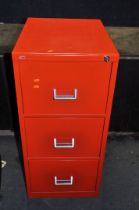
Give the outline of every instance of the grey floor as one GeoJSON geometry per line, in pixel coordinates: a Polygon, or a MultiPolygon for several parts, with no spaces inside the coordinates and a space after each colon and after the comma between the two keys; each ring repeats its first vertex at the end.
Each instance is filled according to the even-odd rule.
{"type": "Polygon", "coordinates": [[[19,153],[17,149],[16,142],[14,136],[0,136],[0,153],[3,159],[7,161],[7,165],[3,168],[2,173],[2,184],[0,194],[0,210],[63,210],[135,210],[139,209],[139,134],[121,135],[111,134],[108,139],[106,155],[101,186],[101,192],[99,198],[58,198],[36,199],[27,199],[26,192],[23,174],[22,171],[21,163],[19,159],[19,153]]]}

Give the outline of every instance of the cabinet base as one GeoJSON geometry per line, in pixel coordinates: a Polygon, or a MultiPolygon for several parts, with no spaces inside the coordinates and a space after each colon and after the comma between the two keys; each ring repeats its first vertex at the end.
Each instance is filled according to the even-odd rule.
{"type": "Polygon", "coordinates": [[[66,193],[68,192],[64,193],[65,192],[61,193],[51,193],[45,192],[47,193],[43,192],[34,192],[28,193],[28,197],[31,198],[44,198],[59,197],[72,197],[70,198],[79,197],[97,197],[99,196],[99,192],[95,191],[91,192],[70,192],[66,193]]]}

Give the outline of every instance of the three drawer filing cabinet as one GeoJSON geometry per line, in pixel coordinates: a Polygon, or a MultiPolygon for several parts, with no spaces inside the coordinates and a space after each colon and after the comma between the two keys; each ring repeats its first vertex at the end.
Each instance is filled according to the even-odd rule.
{"type": "Polygon", "coordinates": [[[116,77],[119,55],[104,27],[100,20],[74,19],[58,19],[36,18],[28,18],[14,49],[12,53],[19,116],[26,180],[28,193],[29,197],[54,197],[97,196],[99,192],[108,128],[111,110],[116,77]]]}

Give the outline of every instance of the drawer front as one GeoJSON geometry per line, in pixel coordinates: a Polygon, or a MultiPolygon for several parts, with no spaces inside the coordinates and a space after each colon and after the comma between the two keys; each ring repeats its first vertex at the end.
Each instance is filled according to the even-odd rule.
{"type": "Polygon", "coordinates": [[[96,160],[77,160],[79,161],[71,160],[62,160],[64,161],[58,160],[30,160],[29,163],[31,182],[31,191],[34,192],[57,192],[88,191],[95,191],[96,186],[96,182],[98,165],[98,161],[96,160]]]}
{"type": "Polygon", "coordinates": [[[91,114],[105,114],[108,91],[111,69],[111,63],[101,62],[57,62],[35,61],[24,61],[20,63],[20,75],[22,92],[24,113],[27,114],[91,114]]]}
{"type": "Polygon", "coordinates": [[[27,139],[28,156],[31,157],[37,157],[35,158],[42,157],[76,157],[85,156],[83,157],[99,156],[101,144],[101,140],[104,121],[104,118],[25,118],[26,135],[27,139]]]}

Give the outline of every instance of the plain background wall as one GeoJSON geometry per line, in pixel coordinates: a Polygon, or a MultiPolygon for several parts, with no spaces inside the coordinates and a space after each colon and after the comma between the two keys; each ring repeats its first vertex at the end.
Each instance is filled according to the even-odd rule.
{"type": "Polygon", "coordinates": [[[28,16],[41,17],[55,17],[84,18],[101,18],[106,26],[139,26],[139,0],[1,0],[0,5],[0,22],[24,23],[28,16]]]}

